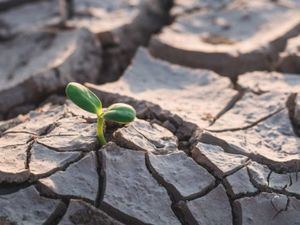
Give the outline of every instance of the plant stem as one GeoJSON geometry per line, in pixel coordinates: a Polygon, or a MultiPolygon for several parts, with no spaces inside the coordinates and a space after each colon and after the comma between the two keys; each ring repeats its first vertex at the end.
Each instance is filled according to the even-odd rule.
{"type": "Polygon", "coordinates": [[[103,118],[98,116],[97,123],[97,136],[99,141],[101,145],[101,146],[106,144],[107,143],[105,139],[103,129],[104,131],[104,120],[103,118]]]}

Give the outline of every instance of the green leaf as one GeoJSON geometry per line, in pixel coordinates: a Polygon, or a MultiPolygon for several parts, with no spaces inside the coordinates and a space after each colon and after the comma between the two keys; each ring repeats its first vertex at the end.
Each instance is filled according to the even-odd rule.
{"type": "Polygon", "coordinates": [[[67,86],[65,91],[68,98],[75,104],[79,107],[91,113],[93,113],[99,115],[102,113],[102,104],[98,97],[91,91],[87,88],[79,83],[72,82],[67,85],[67,86]]]}
{"type": "Polygon", "coordinates": [[[107,108],[107,109],[102,115],[102,116],[104,119],[120,123],[128,123],[134,120],[136,116],[136,112],[134,108],[132,106],[122,103],[116,103],[107,108]]]}

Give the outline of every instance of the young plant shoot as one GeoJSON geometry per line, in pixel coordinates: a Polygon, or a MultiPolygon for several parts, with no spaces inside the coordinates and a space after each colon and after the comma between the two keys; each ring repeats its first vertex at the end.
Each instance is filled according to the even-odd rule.
{"type": "Polygon", "coordinates": [[[99,99],[94,93],[84,86],[78,83],[72,82],[67,85],[66,90],[66,94],[69,99],[75,104],[79,107],[86,111],[97,115],[97,136],[101,145],[107,144],[104,135],[104,130],[105,120],[113,121],[122,124],[126,124],[134,120],[136,116],[136,112],[134,108],[129,105],[122,103],[117,103],[110,106],[105,110],[103,110],[101,101],[99,99]]]}

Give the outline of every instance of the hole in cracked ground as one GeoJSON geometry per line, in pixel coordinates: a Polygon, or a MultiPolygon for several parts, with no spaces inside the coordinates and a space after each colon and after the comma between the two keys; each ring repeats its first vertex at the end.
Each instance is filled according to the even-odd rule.
{"type": "Polygon", "coordinates": [[[104,135],[106,139],[107,142],[109,142],[113,140],[113,135],[115,131],[124,126],[123,124],[119,124],[115,122],[107,121],[105,121],[105,130],[104,135]]]}

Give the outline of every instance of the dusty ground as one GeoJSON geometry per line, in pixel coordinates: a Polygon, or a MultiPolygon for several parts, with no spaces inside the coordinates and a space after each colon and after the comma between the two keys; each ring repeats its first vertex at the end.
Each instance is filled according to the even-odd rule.
{"type": "Polygon", "coordinates": [[[300,90],[300,1],[296,0],[202,0],[116,0],[76,0],[74,17],[62,23],[57,0],[0,0],[0,225],[58,224],[63,225],[122,225],[150,225],[300,225],[300,90]],[[137,111],[137,119],[125,127],[107,123],[107,145],[100,147],[95,134],[95,116],[79,109],[64,98],[63,89],[70,80],[83,83],[97,94],[106,106],[116,102],[124,102],[132,105],[137,111]]]}

